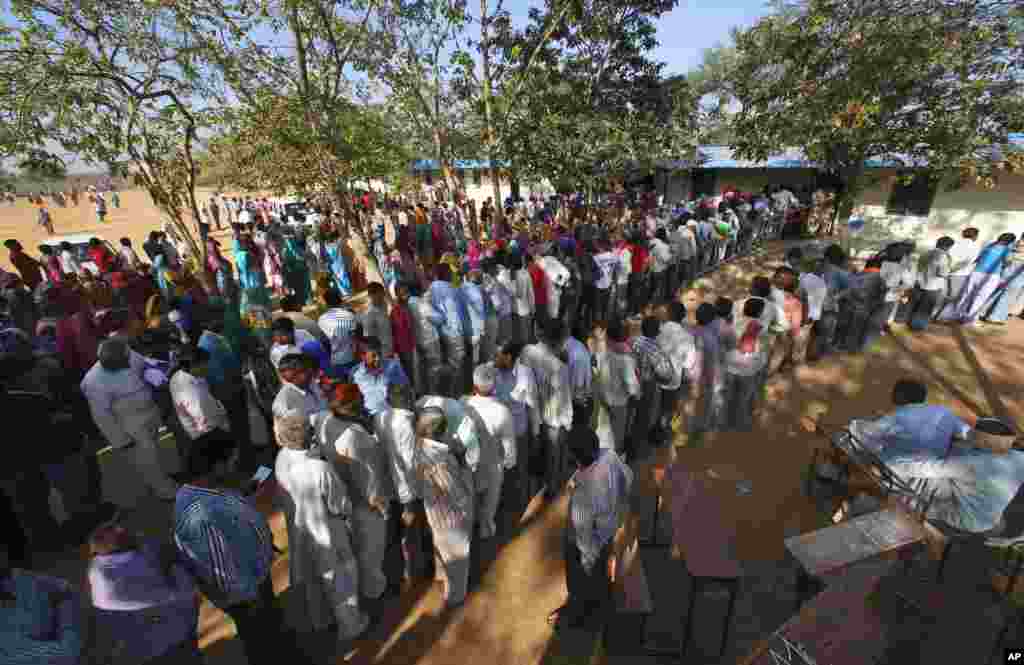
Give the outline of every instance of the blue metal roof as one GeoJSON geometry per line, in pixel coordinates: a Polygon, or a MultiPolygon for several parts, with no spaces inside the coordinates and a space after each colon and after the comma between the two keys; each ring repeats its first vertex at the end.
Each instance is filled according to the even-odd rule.
{"type": "MultiPolygon", "coordinates": [[[[799,148],[791,148],[772,155],[763,161],[742,160],[734,157],[732,149],[728,146],[698,146],[696,150],[697,158],[693,160],[661,160],[656,163],[657,167],[676,170],[694,168],[713,169],[818,168],[818,164],[810,161],[799,148]]],[[[893,154],[873,157],[865,161],[865,168],[891,168],[926,167],[928,162],[918,159],[913,159],[906,155],[893,154]]],[[[1024,133],[1010,133],[1006,145],[992,147],[990,158],[997,161],[1007,151],[1024,150],[1024,133]]],[[[452,168],[466,170],[489,169],[491,162],[487,160],[454,160],[452,168]]],[[[415,160],[412,166],[412,171],[440,171],[437,160],[415,160]]],[[[496,165],[500,168],[507,167],[509,162],[497,161],[496,165]]]]}

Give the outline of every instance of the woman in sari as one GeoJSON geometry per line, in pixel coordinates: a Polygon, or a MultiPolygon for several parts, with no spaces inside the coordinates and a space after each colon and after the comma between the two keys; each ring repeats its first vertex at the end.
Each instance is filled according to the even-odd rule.
{"type": "Polygon", "coordinates": [[[996,241],[983,249],[976,260],[973,270],[956,304],[956,314],[961,324],[974,324],[1000,285],[1003,269],[1012,254],[1016,239],[1015,234],[1003,233],[996,241]]]}
{"type": "Polygon", "coordinates": [[[223,294],[226,288],[226,281],[231,278],[230,271],[230,265],[221,252],[219,242],[212,237],[208,237],[206,241],[207,261],[207,269],[208,273],[214,275],[216,290],[218,294],[223,294]]]}
{"type": "Polygon", "coordinates": [[[265,235],[264,254],[264,270],[267,277],[268,285],[276,296],[283,296],[284,286],[283,264],[281,248],[281,238],[275,233],[271,234],[269,233],[265,235]]]}
{"type": "Polygon", "coordinates": [[[327,239],[325,248],[329,270],[333,277],[336,287],[343,296],[350,296],[352,293],[352,285],[350,281],[348,272],[345,265],[345,259],[339,238],[336,232],[332,232],[327,239]]]}
{"type": "Polygon", "coordinates": [[[172,272],[168,263],[165,253],[160,252],[155,255],[152,266],[152,273],[155,278],[161,293],[166,301],[170,301],[174,294],[171,276],[172,272]]]}
{"type": "Polygon", "coordinates": [[[310,291],[310,275],[306,259],[306,254],[298,239],[292,235],[284,239],[282,256],[283,274],[285,284],[288,289],[302,306],[306,305],[309,299],[310,291]]]}

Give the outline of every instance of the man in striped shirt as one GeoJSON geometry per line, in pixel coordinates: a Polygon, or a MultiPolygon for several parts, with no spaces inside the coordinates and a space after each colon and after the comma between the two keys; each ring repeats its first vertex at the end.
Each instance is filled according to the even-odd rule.
{"type": "Polygon", "coordinates": [[[275,599],[270,575],[273,558],[272,534],[266,518],[246,498],[224,488],[223,465],[227,458],[226,451],[212,448],[207,455],[197,454],[192,478],[178,490],[174,510],[174,541],[183,562],[195,578],[202,593],[234,621],[249,662],[253,665],[275,662],[279,653],[303,653],[297,649],[284,649],[281,640],[285,624],[283,615],[275,599]]]}
{"type": "Polygon", "coordinates": [[[549,622],[562,625],[561,618],[570,627],[580,626],[589,618],[602,619],[611,602],[611,569],[610,552],[612,541],[627,512],[634,473],[613,450],[600,450],[596,433],[588,427],[577,426],[569,433],[569,452],[578,468],[569,483],[570,498],[565,547],[567,599],[565,605],[549,615],[549,622]]]}
{"type": "Polygon", "coordinates": [[[323,296],[328,309],[318,320],[318,325],[329,340],[331,351],[330,367],[328,373],[333,379],[345,379],[357,363],[353,349],[353,339],[358,321],[354,313],[343,306],[341,293],[336,289],[330,289],[323,296]]]}

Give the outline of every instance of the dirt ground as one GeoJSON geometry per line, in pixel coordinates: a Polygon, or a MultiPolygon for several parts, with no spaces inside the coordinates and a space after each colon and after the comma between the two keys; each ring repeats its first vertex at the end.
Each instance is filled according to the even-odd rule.
{"type": "MultiPolygon", "coordinates": [[[[736,662],[759,639],[778,626],[792,610],[790,569],[785,564],[784,538],[822,527],[822,517],[802,492],[802,476],[816,441],[798,427],[800,416],[813,415],[833,424],[888,411],[892,384],[901,377],[918,377],[928,384],[931,402],[948,405],[969,420],[992,414],[1021,425],[1024,414],[1020,369],[1024,356],[1024,322],[1013,320],[1008,326],[965,328],[933,326],[924,334],[910,334],[902,324],[862,355],[841,355],[771,379],[752,434],[720,434],[699,448],[681,446],[658,452],[657,461],[675,457],[690,468],[713,469],[727,478],[750,482],[752,493],[733,496],[724,510],[736,520],[738,554],[748,575],[725,662],[736,662]]],[[[440,585],[424,583],[371,609],[378,618],[368,634],[354,645],[349,655],[334,658],[330,635],[310,640],[310,650],[321,662],[456,665],[485,662],[491,665],[582,665],[593,662],[654,664],[658,660],[637,656],[592,659],[571,644],[573,637],[556,636],[544,620],[549,611],[561,604],[565,591],[561,556],[566,499],[547,505],[537,500],[519,521],[508,515],[501,535],[481,548],[480,579],[464,607],[451,614],[440,613],[440,585]]],[[[646,550],[644,556],[656,612],[648,623],[648,637],[671,644],[678,638],[689,585],[680,567],[658,551],[646,550]]],[[[113,241],[125,234],[137,242],[161,223],[140,192],[127,192],[121,210],[112,210],[112,224],[99,227],[88,207],[53,210],[58,233],[96,232],[113,241]]],[[[742,296],[754,276],[771,270],[781,255],[779,246],[726,266],[707,279],[708,292],[685,294],[689,306],[702,297],[742,296]]],[[[209,665],[245,663],[232,626],[219,612],[204,603],[199,632],[209,665]]],[[[721,595],[697,604],[695,651],[685,662],[717,662],[708,653],[718,642],[725,605],[721,595]]],[[[14,208],[0,207],[0,236],[18,238],[31,250],[42,237],[26,201],[14,208]]],[[[166,537],[169,520],[166,507],[144,503],[129,517],[141,529],[166,537]]],[[[84,564],[77,552],[69,552],[51,565],[53,571],[79,581],[84,564]]],[[[275,564],[275,586],[288,602],[286,555],[275,564]]],[[[280,515],[273,515],[272,522],[279,547],[287,542],[280,515]]],[[[642,494],[635,509],[652,499],[642,494]]],[[[991,641],[975,646],[983,654],[991,641]]]]}

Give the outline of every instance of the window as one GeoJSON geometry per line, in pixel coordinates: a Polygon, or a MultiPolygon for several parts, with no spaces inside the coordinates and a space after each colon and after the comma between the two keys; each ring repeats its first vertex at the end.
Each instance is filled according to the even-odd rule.
{"type": "Polygon", "coordinates": [[[892,188],[887,206],[887,214],[903,215],[928,216],[937,190],[936,184],[927,172],[918,172],[913,174],[911,181],[904,180],[910,173],[900,173],[892,188]]]}
{"type": "Polygon", "coordinates": [[[473,182],[474,186],[479,187],[481,186],[481,169],[475,168],[473,171],[473,182]]]}

